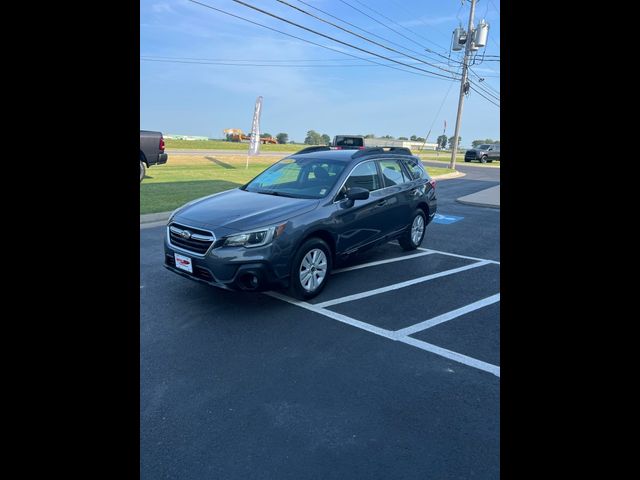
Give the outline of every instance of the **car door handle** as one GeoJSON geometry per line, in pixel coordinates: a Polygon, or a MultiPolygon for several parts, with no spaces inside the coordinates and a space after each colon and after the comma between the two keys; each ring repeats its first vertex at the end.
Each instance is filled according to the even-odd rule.
{"type": "Polygon", "coordinates": [[[387,204],[387,200],[385,199],[378,201],[376,205],[379,206],[383,206],[387,204]]]}

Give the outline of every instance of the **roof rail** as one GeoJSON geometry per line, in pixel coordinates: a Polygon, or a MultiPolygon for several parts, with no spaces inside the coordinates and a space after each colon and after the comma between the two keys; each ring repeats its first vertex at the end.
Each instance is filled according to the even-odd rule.
{"type": "Polygon", "coordinates": [[[322,151],[331,150],[331,147],[327,146],[312,146],[303,149],[297,152],[294,153],[297,154],[301,154],[310,153],[318,151],[322,151]]]}
{"type": "Polygon", "coordinates": [[[385,154],[408,155],[413,155],[410,149],[405,147],[368,147],[354,153],[351,158],[358,158],[364,156],[379,154],[385,154]]]}

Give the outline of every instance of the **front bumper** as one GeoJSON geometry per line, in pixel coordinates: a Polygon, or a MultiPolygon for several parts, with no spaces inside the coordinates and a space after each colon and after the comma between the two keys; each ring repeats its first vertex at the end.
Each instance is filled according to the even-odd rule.
{"type": "Polygon", "coordinates": [[[248,249],[242,247],[232,248],[226,247],[213,249],[204,255],[197,255],[169,244],[165,238],[164,253],[164,267],[173,272],[189,279],[227,290],[261,291],[288,286],[288,266],[285,259],[289,256],[275,255],[273,243],[267,246],[248,249]],[[174,253],[189,257],[192,264],[192,273],[176,267],[174,253]],[[281,260],[271,260],[276,257],[281,260]]]}

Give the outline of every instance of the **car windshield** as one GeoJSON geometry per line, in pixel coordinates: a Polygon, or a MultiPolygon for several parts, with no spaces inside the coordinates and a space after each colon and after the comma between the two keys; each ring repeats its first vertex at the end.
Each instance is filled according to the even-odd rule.
{"type": "Polygon", "coordinates": [[[244,190],[257,193],[299,198],[317,199],[325,197],[333,188],[345,166],[345,162],[327,160],[311,158],[285,158],[263,172],[242,188],[244,190]]]}
{"type": "Polygon", "coordinates": [[[475,148],[482,150],[486,150],[492,145],[486,144],[482,144],[475,148]]]}

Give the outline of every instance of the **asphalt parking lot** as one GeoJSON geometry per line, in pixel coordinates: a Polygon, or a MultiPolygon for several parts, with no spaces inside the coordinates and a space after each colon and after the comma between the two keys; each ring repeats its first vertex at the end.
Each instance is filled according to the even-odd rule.
{"type": "Polygon", "coordinates": [[[460,204],[454,199],[499,184],[499,170],[459,165],[466,177],[438,182],[439,217],[429,226],[421,249],[406,253],[393,242],[341,265],[321,295],[308,302],[296,301],[279,292],[255,294],[222,291],[187,280],[163,269],[163,227],[140,229],[140,338],[140,431],[141,479],[205,479],[384,479],[499,479],[500,443],[500,280],[499,210],[460,204]]]}

